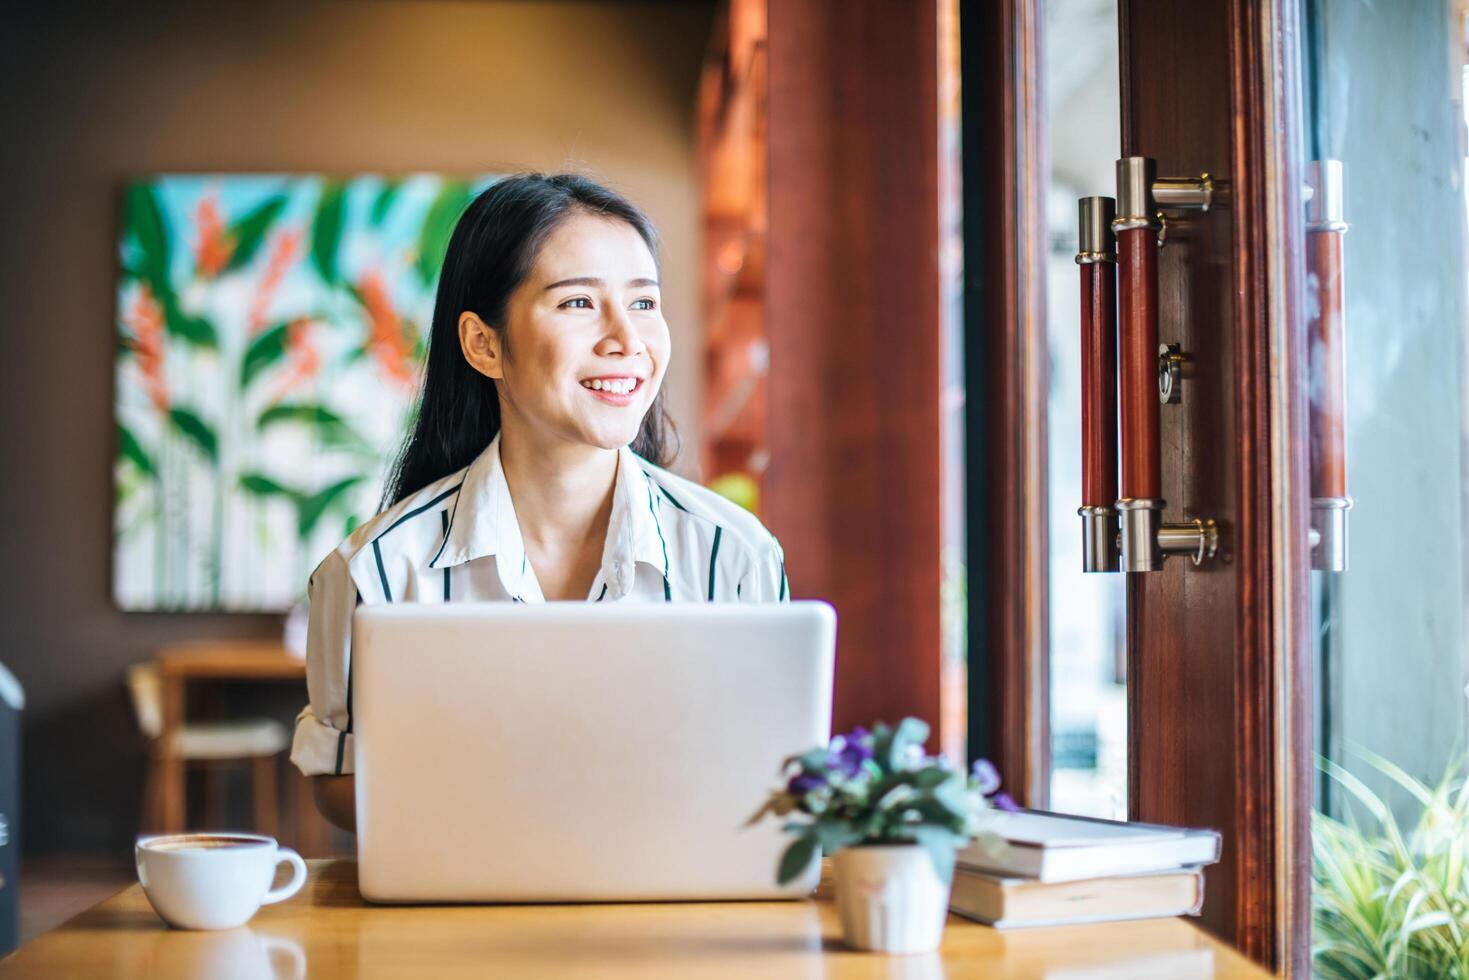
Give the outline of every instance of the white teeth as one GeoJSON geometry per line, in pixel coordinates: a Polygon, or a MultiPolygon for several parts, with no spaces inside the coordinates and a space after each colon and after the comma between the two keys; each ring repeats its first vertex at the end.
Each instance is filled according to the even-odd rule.
{"type": "Polygon", "coordinates": [[[609,380],[594,379],[582,382],[583,386],[599,391],[607,391],[611,393],[624,394],[630,393],[637,386],[637,381],[633,379],[623,379],[609,380]]]}

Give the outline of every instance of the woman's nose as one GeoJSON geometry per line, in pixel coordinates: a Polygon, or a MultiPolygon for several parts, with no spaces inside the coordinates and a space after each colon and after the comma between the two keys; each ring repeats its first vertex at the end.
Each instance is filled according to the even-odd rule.
{"type": "Polygon", "coordinates": [[[607,315],[605,332],[598,346],[598,354],[619,352],[629,356],[641,353],[645,350],[645,345],[632,322],[625,311],[614,309],[607,315]]]}

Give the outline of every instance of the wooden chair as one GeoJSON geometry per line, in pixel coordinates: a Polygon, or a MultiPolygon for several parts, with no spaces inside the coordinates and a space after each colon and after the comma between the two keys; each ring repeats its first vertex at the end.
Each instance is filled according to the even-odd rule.
{"type": "Polygon", "coordinates": [[[149,662],[130,666],[127,677],[130,694],[141,731],[149,741],[149,758],[145,775],[142,815],[143,829],[157,829],[161,822],[163,782],[160,775],[160,762],[167,756],[183,758],[185,766],[192,762],[211,764],[247,764],[251,771],[253,821],[256,832],[275,836],[278,832],[278,803],[277,798],[278,756],[290,746],[290,734],[282,723],[266,718],[243,718],[234,720],[186,724],[168,740],[163,738],[162,686],[156,667],[149,662]]]}

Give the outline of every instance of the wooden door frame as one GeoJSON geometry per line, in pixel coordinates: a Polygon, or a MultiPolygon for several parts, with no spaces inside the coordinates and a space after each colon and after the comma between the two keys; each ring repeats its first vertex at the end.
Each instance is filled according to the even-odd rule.
{"type": "Polygon", "coordinates": [[[1005,0],[989,4],[965,4],[961,11],[961,63],[964,69],[963,127],[964,297],[966,404],[965,417],[968,605],[969,749],[971,758],[990,757],[1017,799],[1034,808],[1048,805],[1050,771],[1046,400],[1048,385],[1045,304],[1045,188],[1049,171],[1044,151],[1044,103],[1040,0],[1005,0]]]}
{"type": "MultiPolygon", "coordinates": [[[[1210,785],[1232,787],[1217,822],[1230,836],[1226,861],[1209,873],[1229,905],[1205,920],[1250,957],[1292,975],[1309,976],[1311,747],[1306,364],[1300,213],[1298,0],[1226,0],[1214,37],[1184,39],[1218,46],[1228,110],[1231,238],[1229,252],[1234,288],[1230,401],[1241,446],[1229,555],[1234,568],[1232,706],[1218,717],[1225,750],[1215,759],[1176,757],[1184,783],[1162,795],[1139,783],[1141,750],[1183,736],[1184,712],[1164,712],[1129,694],[1129,795],[1134,819],[1176,819],[1181,808],[1197,813],[1210,785]]],[[[964,61],[984,68],[965,74],[966,367],[969,389],[970,710],[972,754],[993,757],[1030,802],[1044,805],[1048,763],[1045,537],[1045,349],[1041,191],[1045,178],[1039,0],[965,6],[964,61]]],[[[1123,93],[1123,153],[1157,154],[1133,140],[1127,60],[1135,54],[1128,18],[1171,16],[1156,0],[1119,0],[1123,93]]],[[[1161,666],[1141,659],[1146,630],[1129,614],[1129,688],[1137,669],[1161,666]]],[[[1131,575],[1128,606],[1135,611],[1158,581],[1131,575]]],[[[1188,686],[1188,665],[1162,665],[1188,686]]]]}
{"type": "MultiPolygon", "coordinates": [[[[1132,576],[1129,585],[1130,716],[1147,722],[1130,722],[1129,806],[1135,819],[1176,819],[1185,812],[1213,823],[1229,834],[1222,863],[1210,873],[1228,905],[1205,906],[1205,922],[1255,960],[1293,975],[1309,975],[1310,687],[1306,360],[1300,208],[1298,7],[1295,0],[1230,0],[1221,13],[1225,37],[1189,36],[1186,30],[1156,32],[1143,19],[1169,17],[1162,0],[1119,0],[1124,154],[1160,155],[1163,151],[1138,136],[1140,122],[1132,91],[1139,41],[1224,45],[1227,78],[1190,80],[1193,84],[1227,85],[1233,317],[1221,325],[1232,332],[1233,362],[1225,367],[1238,448],[1233,479],[1236,513],[1222,515],[1233,531],[1226,552],[1233,567],[1232,704],[1228,713],[1209,716],[1162,704],[1155,698],[1197,695],[1209,669],[1198,661],[1227,654],[1207,638],[1159,637],[1160,603],[1183,601],[1188,588],[1153,576],[1132,576]],[[1183,773],[1183,780],[1159,782],[1159,765],[1183,773]],[[1224,794],[1202,783],[1205,774],[1230,786],[1224,794]]],[[[1193,617],[1184,606],[1168,613],[1166,630],[1187,630],[1193,617]]],[[[1211,448],[1194,446],[1189,464],[1196,467],[1211,448]]]]}

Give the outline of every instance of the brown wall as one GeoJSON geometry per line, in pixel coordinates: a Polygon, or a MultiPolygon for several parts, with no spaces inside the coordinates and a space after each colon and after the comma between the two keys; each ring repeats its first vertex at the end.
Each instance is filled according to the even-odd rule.
{"type": "Polygon", "coordinates": [[[120,188],[126,176],[167,171],[481,172],[528,168],[589,169],[645,206],[665,237],[664,298],[677,352],[670,379],[671,408],[687,434],[696,416],[699,329],[695,318],[697,202],[692,133],[693,92],[711,21],[713,3],[212,2],[14,6],[0,35],[0,221],[0,604],[0,658],[25,685],[22,839],[26,850],[121,848],[134,830],[142,756],[122,682],[124,666],[147,657],[161,643],[204,636],[277,634],[276,617],[121,614],[110,602],[115,257],[120,188]]]}

